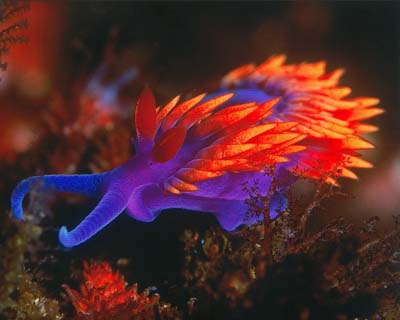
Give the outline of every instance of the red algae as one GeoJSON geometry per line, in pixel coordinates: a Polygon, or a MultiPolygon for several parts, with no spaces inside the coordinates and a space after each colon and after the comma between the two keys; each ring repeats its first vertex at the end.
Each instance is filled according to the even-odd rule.
{"type": "Polygon", "coordinates": [[[112,270],[108,262],[97,262],[89,263],[85,261],[83,265],[83,280],[80,286],[79,292],[66,285],[64,287],[76,311],[76,319],[157,319],[171,319],[172,316],[177,316],[176,310],[165,304],[160,303],[160,296],[157,294],[153,294],[147,289],[139,293],[137,284],[127,286],[124,277],[117,271],[112,270]]]}

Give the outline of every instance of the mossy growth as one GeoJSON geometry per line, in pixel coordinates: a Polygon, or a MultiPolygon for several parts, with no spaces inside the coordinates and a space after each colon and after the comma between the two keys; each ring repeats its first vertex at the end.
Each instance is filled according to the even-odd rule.
{"type": "Polygon", "coordinates": [[[37,319],[62,319],[62,315],[59,310],[59,303],[54,299],[47,297],[44,289],[38,283],[31,272],[25,268],[25,255],[29,247],[37,241],[42,232],[41,228],[31,222],[28,215],[26,222],[15,223],[8,215],[4,215],[2,221],[2,227],[0,231],[0,236],[3,240],[0,249],[0,319],[36,320],[37,319]]]}

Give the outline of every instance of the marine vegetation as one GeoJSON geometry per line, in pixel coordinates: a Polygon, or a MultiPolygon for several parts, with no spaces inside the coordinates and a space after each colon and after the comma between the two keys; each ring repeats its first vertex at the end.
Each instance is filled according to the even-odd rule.
{"type": "Polygon", "coordinates": [[[24,14],[29,7],[29,1],[19,1],[5,0],[0,3],[0,70],[5,71],[7,68],[7,64],[6,60],[3,60],[3,56],[10,53],[10,47],[15,44],[19,43],[23,43],[27,42],[27,36],[23,33],[27,28],[27,20],[24,16],[24,14]]]}
{"type": "Polygon", "coordinates": [[[54,320],[63,318],[60,308],[59,302],[53,297],[48,296],[44,287],[36,281],[36,276],[28,269],[25,266],[27,252],[35,252],[36,249],[31,250],[33,246],[37,247],[39,243],[39,239],[42,233],[42,228],[35,223],[30,216],[24,224],[15,225],[11,219],[2,219],[2,227],[0,233],[0,239],[8,239],[0,249],[0,317],[3,319],[34,320],[39,319],[54,320]]]}
{"type": "Polygon", "coordinates": [[[269,193],[269,213],[261,218],[274,219],[286,206],[288,188],[300,177],[315,179],[325,177],[324,182],[328,184],[337,184],[338,177],[358,178],[349,168],[368,168],[373,165],[359,157],[358,150],[374,148],[372,144],[361,138],[360,134],[375,132],[377,127],[362,122],[380,113],[382,109],[374,107],[380,100],[366,97],[345,99],[351,92],[350,87],[338,87],[338,81],[343,72],[340,68],[326,75],[325,62],[284,65],[285,56],[273,56],[260,65],[246,65],[234,70],[223,78],[220,91],[210,95],[202,94],[180,103],[178,95],[163,107],[157,107],[154,96],[148,88],[143,89],[137,103],[134,120],[136,130],[135,155],[122,165],[107,172],[97,174],[33,176],[20,182],[14,190],[11,199],[11,205],[14,217],[23,220],[22,202],[26,194],[34,190],[52,190],[77,193],[102,199],[90,214],[70,232],[63,226],[59,232],[59,241],[66,247],[77,246],[90,238],[125,211],[136,220],[148,222],[153,221],[163,209],[176,208],[213,213],[224,230],[233,230],[243,224],[252,224],[260,219],[257,215],[251,219],[247,216],[248,206],[245,201],[247,195],[241,185],[246,182],[259,181],[261,191],[269,193]],[[272,191],[272,183],[280,185],[272,191]],[[274,168],[266,175],[266,168],[274,168]],[[325,174],[336,171],[335,176],[325,174]]]}
{"type": "Polygon", "coordinates": [[[180,314],[168,304],[160,302],[160,295],[151,293],[149,288],[140,293],[138,291],[138,285],[135,284],[130,287],[126,287],[126,283],[124,278],[120,273],[113,271],[110,265],[106,262],[98,263],[94,262],[90,264],[85,261],[83,267],[83,276],[84,280],[80,287],[80,293],[66,285],[64,287],[76,311],[77,315],[74,319],[115,319],[119,320],[128,319],[176,319],[180,314]]]}
{"type": "MultiPolygon", "coordinates": [[[[193,319],[204,319],[211,312],[215,319],[225,318],[232,319],[353,319],[358,317],[372,319],[396,319],[400,316],[399,301],[399,262],[398,257],[400,246],[399,216],[393,217],[393,226],[388,230],[379,230],[379,217],[372,217],[359,226],[346,222],[344,218],[338,218],[322,226],[315,232],[311,232],[307,225],[312,214],[321,214],[322,199],[345,196],[340,189],[315,182],[315,191],[311,199],[303,201],[291,195],[287,211],[283,212],[269,225],[269,232],[265,235],[265,225],[259,224],[242,228],[230,234],[214,227],[202,232],[187,229],[181,238],[184,244],[185,255],[183,272],[184,286],[196,299],[191,315],[193,319]],[[231,312],[226,318],[227,310],[231,312]]],[[[248,202],[251,207],[251,214],[263,215],[266,207],[259,204],[267,200],[255,186],[249,190],[248,202]]]]}

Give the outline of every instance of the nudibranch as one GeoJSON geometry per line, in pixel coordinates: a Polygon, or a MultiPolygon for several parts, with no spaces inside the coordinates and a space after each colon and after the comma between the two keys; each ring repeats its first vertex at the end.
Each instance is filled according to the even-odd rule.
{"type": "MultiPolygon", "coordinates": [[[[377,127],[362,122],[382,112],[377,107],[378,99],[366,97],[345,99],[350,93],[350,88],[337,86],[343,72],[340,68],[326,75],[324,62],[286,65],[284,56],[273,56],[260,65],[246,65],[232,71],[223,78],[220,91],[212,94],[201,94],[181,103],[178,95],[163,107],[157,107],[154,97],[149,89],[144,89],[138,99],[134,119],[136,131],[135,155],[125,163],[111,171],[99,174],[65,175],[46,175],[27,178],[18,184],[11,197],[11,205],[14,216],[19,219],[23,219],[22,203],[25,195],[33,189],[73,192],[102,199],[93,210],[80,224],[70,231],[63,227],[59,230],[59,241],[66,247],[72,247],[83,243],[125,211],[136,220],[148,222],[153,221],[164,208],[179,208],[213,214],[225,230],[232,230],[245,223],[254,223],[257,217],[246,219],[248,193],[243,187],[243,183],[258,180],[260,190],[268,190],[274,178],[279,179],[280,175],[288,173],[295,177],[299,175],[315,179],[325,179],[327,183],[336,183],[336,177],[357,178],[351,168],[370,168],[372,164],[360,158],[358,150],[374,148],[372,144],[359,135],[376,131],[377,127]],[[273,166],[275,177],[265,173],[265,168],[273,166]],[[338,173],[334,177],[324,174],[333,169],[338,173]]],[[[282,179],[282,184],[271,198],[270,209],[271,219],[277,215],[291,179],[282,179]]]]}

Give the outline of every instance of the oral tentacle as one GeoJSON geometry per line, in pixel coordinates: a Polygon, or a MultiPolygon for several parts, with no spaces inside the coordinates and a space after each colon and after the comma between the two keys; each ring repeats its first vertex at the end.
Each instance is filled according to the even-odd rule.
{"type": "Polygon", "coordinates": [[[35,189],[43,191],[50,190],[65,192],[69,192],[81,194],[87,196],[94,196],[99,193],[100,193],[104,183],[103,184],[106,174],[84,174],[80,175],[54,175],[34,176],[23,180],[14,188],[11,198],[11,206],[14,217],[24,221],[23,212],[23,208],[22,206],[25,195],[35,189]]]}
{"type": "Polygon", "coordinates": [[[120,215],[126,208],[130,195],[126,192],[124,192],[117,188],[110,188],[90,214],[76,227],[71,231],[69,233],[64,225],[59,231],[59,242],[65,247],[72,247],[81,244],[90,238],[120,215]]]}

